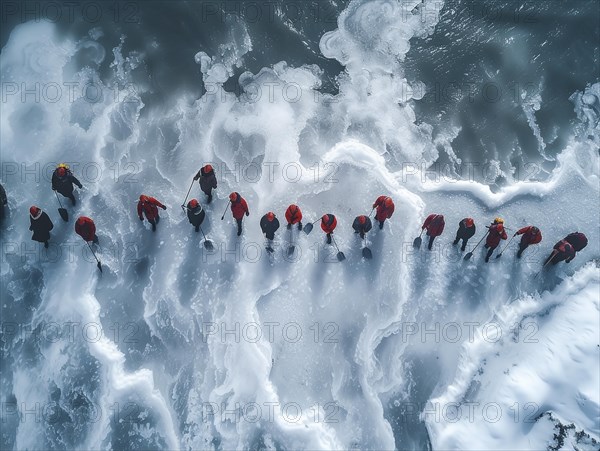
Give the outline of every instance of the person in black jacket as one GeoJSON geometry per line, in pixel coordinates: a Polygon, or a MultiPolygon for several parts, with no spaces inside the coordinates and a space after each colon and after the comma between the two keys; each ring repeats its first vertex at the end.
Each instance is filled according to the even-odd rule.
{"type": "Polygon", "coordinates": [[[4,188],[0,183],[0,220],[3,220],[5,216],[5,208],[7,205],[7,196],[4,188]]]}
{"type": "Polygon", "coordinates": [[[205,212],[199,203],[197,199],[191,199],[187,205],[187,216],[189,221],[195,228],[195,232],[199,232],[200,227],[205,218],[205,212]]]}
{"type": "Polygon", "coordinates": [[[60,163],[53,173],[52,178],[52,189],[70,199],[73,205],[77,204],[73,193],[74,189],[73,184],[77,185],[81,190],[82,185],[76,177],[71,172],[67,165],[60,163]]]}
{"type": "Polygon", "coordinates": [[[275,232],[279,229],[280,225],[278,220],[273,212],[269,212],[261,218],[260,225],[263,234],[265,234],[266,238],[271,241],[274,239],[275,232]]]}
{"type": "Polygon", "coordinates": [[[369,232],[372,228],[372,222],[369,216],[361,215],[356,217],[352,225],[353,230],[354,229],[355,233],[359,233],[361,239],[364,239],[367,232],[369,232]]]}
{"type": "Polygon", "coordinates": [[[207,164],[199,170],[197,174],[194,177],[194,181],[199,179],[199,183],[202,191],[208,196],[207,203],[210,204],[212,200],[212,189],[217,189],[217,181],[216,176],[214,170],[210,164],[207,164]]]}
{"type": "Polygon", "coordinates": [[[45,248],[49,247],[50,232],[53,228],[53,224],[48,215],[36,206],[30,206],[30,225],[29,230],[33,231],[32,240],[44,243],[45,248]]]}
{"type": "Polygon", "coordinates": [[[463,241],[461,249],[463,251],[465,251],[467,244],[468,240],[476,233],[476,229],[473,218],[465,218],[459,222],[459,227],[453,245],[457,245],[461,238],[463,241]]]}

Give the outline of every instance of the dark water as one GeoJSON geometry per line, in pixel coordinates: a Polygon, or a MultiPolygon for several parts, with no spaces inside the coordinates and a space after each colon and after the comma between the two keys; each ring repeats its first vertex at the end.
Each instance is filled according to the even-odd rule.
{"type": "MultiPolygon", "coordinates": [[[[543,162],[541,151],[551,160],[565,147],[576,118],[569,96],[600,79],[599,47],[600,37],[600,3],[596,1],[524,1],[450,0],[445,3],[435,33],[427,39],[414,39],[406,63],[407,79],[424,81],[428,91],[421,102],[414,102],[418,119],[435,126],[436,133],[445,133],[452,126],[461,126],[461,131],[452,143],[453,150],[467,162],[481,162],[504,155],[516,166],[528,162],[543,162]],[[540,99],[540,107],[534,116],[546,149],[541,149],[523,110],[523,105],[536,96],[540,99]]],[[[543,178],[543,172],[554,168],[554,163],[542,164],[539,178],[543,178]]]]}
{"type": "MultiPolygon", "coordinates": [[[[436,135],[452,135],[452,130],[461,129],[451,143],[452,150],[464,163],[484,164],[493,159],[500,161],[502,170],[509,171],[511,166],[522,167],[530,162],[540,163],[534,173],[515,173],[516,180],[526,176],[543,179],[554,166],[554,158],[564,147],[572,131],[575,115],[569,97],[599,79],[600,2],[592,0],[560,1],[531,1],[449,0],[439,12],[439,6],[430,7],[425,13],[439,15],[440,20],[433,35],[424,39],[414,37],[404,65],[409,83],[418,80],[424,83],[426,94],[422,100],[414,102],[418,120],[433,125],[436,135]],[[537,112],[530,106],[539,103],[537,112]]],[[[144,64],[134,71],[135,82],[152,87],[142,98],[148,110],[155,104],[169,105],[183,91],[197,98],[204,93],[199,65],[193,59],[198,51],[217,56],[231,39],[232,24],[245,23],[252,41],[253,49],[243,57],[243,63],[225,85],[226,91],[239,91],[237,78],[244,71],[256,72],[284,60],[290,65],[316,64],[324,71],[322,92],[337,93],[335,78],[344,68],[338,62],[323,57],[319,50],[319,40],[324,33],[337,27],[337,17],[350,0],[264,1],[195,1],[99,2],[100,15],[92,8],[65,6],[73,3],[64,2],[59,15],[54,8],[39,6],[3,6],[1,45],[5,45],[13,27],[25,19],[46,18],[56,22],[61,33],[81,40],[93,27],[100,27],[105,35],[98,40],[107,50],[116,47],[124,35],[123,54],[133,51],[143,52],[144,64]]],[[[112,58],[108,55],[98,69],[107,76],[112,58]]],[[[493,174],[484,182],[502,184],[503,180],[493,174]]],[[[441,151],[440,164],[451,162],[445,152],[441,151]]]]}
{"type": "MultiPolygon", "coordinates": [[[[565,146],[574,129],[576,117],[568,97],[600,79],[600,60],[598,46],[600,39],[600,2],[592,0],[519,2],[482,0],[450,0],[445,3],[435,33],[426,39],[413,39],[404,66],[408,81],[422,81],[427,92],[421,101],[414,102],[417,120],[433,125],[435,135],[450,135],[454,129],[461,128],[451,145],[454,152],[466,163],[481,163],[494,159],[502,161],[505,167],[540,162],[541,171],[535,176],[542,178],[554,165],[553,159],[565,146]],[[532,108],[537,102],[540,108],[534,112],[532,108]],[[539,128],[539,140],[534,131],[539,128]]],[[[202,75],[194,57],[200,50],[216,56],[231,39],[231,24],[245,23],[252,41],[253,49],[243,57],[243,63],[225,85],[228,91],[237,91],[237,77],[244,71],[256,72],[284,60],[290,65],[316,64],[324,71],[322,92],[337,93],[336,76],[345,69],[338,62],[323,57],[319,50],[319,40],[324,33],[337,27],[336,18],[350,1],[344,0],[294,2],[280,0],[267,2],[211,1],[188,1],[100,2],[103,16],[97,20],[87,20],[76,7],[72,21],[68,14],[70,2],[52,2],[64,5],[60,19],[56,20],[60,33],[79,41],[93,28],[100,27],[105,34],[97,41],[108,50],[118,46],[124,35],[123,54],[135,51],[143,53],[143,64],[134,71],[135,81],[151,87],[142,97],[147,109],[171,104],[183,92],[197,99],[203,94],[202,75]]],[[[386,409],[386,416],[393,428],[397,443],[415,449],[428,449],[430,445],[424,425],[417,417],[390,402],[386,409]]],[[[415,382],[411,398],[423,404],[434,388],[437,375],[435,363],[413,356],[410,361],[415,382]]],[[[2,5],[1,47],[5,46],[11,31],[18,23],[51,14],[36,2],[28,14],[23,13],[23,4],[15,2],[16,11],[2,5]]],[[[136,445],[145,449],[165,447],[155,436],[136,444],[128,442],[128,429],[116,431],[112,447],[123,449],[136,445]]],[[[97,69],[107,77],[113,74],[110,53],[97,69]]],[[[79,52],[77,65],[90,64],[84,52],[79,52]]],[[[131,348],[133,366],[137,363],[134,356],[148,350],[131,348]]],[[[450,159],[442,150],[440,163],[450,163],[450,159]]],[[[95,362],[84,362],[93,374],[95,362]]],[[[2,363],[10,362],[10,356],[1,354],[2,363]]],[[[14,437],[4,442],[9,448],[14,437]]],[[[501,184],[502,180],[494,179],[489,182],[501,184]]],[[[157,345],[156,354],[164,351],[157,345]]],[[[264,445],[259,438],[257,448],[264,445]]]]}
{"type": "MultiPolygon", "coordinates": [[[[202,50],[211,56],[220,54],[219,46],[231,40],[230,31],[232,23],[241,22],[246,25],[254,48],[244,56],[243,65],[226,85],[227,90],[234,91],[237,87],[237,76],[244,71],[256,72],[284,60],[290,65],[317,64],[325,71],[323,91],[336,92],[334,78],[343,68],[338,62],[323,57],[318,48],[322,34],[337,27],[337,17],[350,0],[264,1],[194,0],[190,1],[149,1],[95,2],[101,6],[98,20],[94,8],[72,7],[73,2],[51,2],[63,5],[57,14],[53,8],[41,6],[15,6],[3,14],[3,25],[0,33],[1,47],[5,46],[12,29],[24,20],[47,19],[56,24],[60,32],[77,40],[87,35],[91,28],[100,27],[105,35],[97,41],[108,50],[118,46],[122,35],[126,36],[122,54],[132,51],[144,52],[144,66],[139,69],[138,79],[149,82],[156,97],[153,101],[164,101],[184,91],[199,97],[203,92],[200,67],[194,60],[195,54],[202,50]]],[[[100,68],[107,75],[112,58],[108,55],[100,68]]],[[[148,106],[148,97],[144,101],[148,106]]]]}

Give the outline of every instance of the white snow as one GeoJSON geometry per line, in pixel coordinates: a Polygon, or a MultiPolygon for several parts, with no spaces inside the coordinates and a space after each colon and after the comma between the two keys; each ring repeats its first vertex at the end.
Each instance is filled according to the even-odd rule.
{"type": "MultiPolygon", "coordinates": [[[[598,147],[593,138],[598,129],[597,84],[575,100],[584,132],[571,138],[548,182],[518,182],[494,193],[485,185],[469,181],[425,181],[421,172],[391,169],[384,156],[390,149],[398,162],[431,163],[438,157],[429,126],[416,124],[401,66],[412,36],[427,36],[435,25],[434,15],[408,15],[399,2],[353,1],[339,19],[338,29],[322,37],[321,52],[346,64],[347,73],[340,78],[340,94],[334,98],[319,93],[321,71],[315,66],[292,67],[283,62],[239,77],[245,96],[225,92],[220,86],[252,45],[242,24],[222,57],[199,52],[195,58],[211,88],[201,99],[181,98],[168,107],[147,109],[137,92],[83,104],[64,96],[56,102],[25,100],[13,94],[2,103],[1,140],[4,168],[17,168],[17,174],[3,173],[12,215],[3,239],[2,281],[11,281],[6,290],[26,312],[27,289],[38,289],[41,302],[23,321],[34,328],[43,322],[101,324],[105,333],[100,340],[43,342],[33,363],[15,362],[11,389],[20,404],[47,403],[50,381],[67,393],[77,383],[71,375],[83,354],[98,362],[97,386],[86,394],[106,413],[112,405],[132,400],[142,407],[141,421],[124,429],[147,440],[155,430],[169,449],[245,449],[257,444],[286,449],[402,449],[397,437],[392,401],[416,402],[434,449],[542,449],[553,440],[553,422],[530,422],[532,415],[547,412],[599,440],[599,310],[598,147]],[[545,239],[517,262],[515,240],[502,258],[485,265],[479,249],[468,264],[451,244],[458,223],[465,215],[475,218],[479,231],[469,245],[472,249],[487,222],[501,214],[512,231],[526,224],[539,225],[545,239]],[[47,173],[60,161],[70,162],[84,186],[70,216],[89,215],[95,220],[101,244],[102,278],[69,223],[61,223],[47,173]],[[293,233],[298,252],[292,260],[284,257],[291,237],[284,224],[276,238],[277,254],[270,262],[257,224],[263,214],[272,209],[281,221],[288,204],[300,204],[307,224],[325,213],[335,213],[339,224],[334,237],[348,259],[338,264],[317,223],[311,235],[293,233]],[[197,169],[209,161],[219,173],[219,187],[203,228],[217,248],[208,253],[179,207],[197,169]],[[380,194],[390,195],[397,205],[393,219],[368,236],[374,260],[361,260],[360,243],[350,227],[355,215],[368,213],[380,194]],[[51,260],[45,252],[23,255],[22,245],[31,248],[27,210],[34,203],[50,213],[55,225],[51,238],[61,256],[51,260]],[[591,243],[568,265],[562,264],[534,279],[553,243],[575,230],[585,232],[591,243]],[[446,229],[431,253],[411,249],[423,218],[432,211],[446,215],[446,229]],[[134,203],[142,191],[169,205],[155,235],[137,220],[134,203]],[[230,191],[238,191],[250,202],[243,238],[237,239],[230,215],[220,221],[230,191]],[[416,355],[436,362],[425,369],[436,382],[418,398],[410,398],[421,376],[414,369],[416,355]],[[142,327],[133,344],[108,332],[116,322],[142,327]],[[422,337],[423,328],[446,330],[456,322],[462,332],[460,340],[422,337]],[[451,408],[462,408],[460,418],[435,414],[436,407],[451,408]],[[503,332],[500,340],[488,340],[489,323],[503,332]],[[39,177],[26,176],[21,165],[38,168],[39,177]],[[497,405],[502,418],[489,421],[497,405]],[[513,338],[514,325],[522,325],[518,339],[513,338]],[[92,164],[98,175],[84,175],[92,164]],[[303,93],[297,101],[291,84],[303,93]],[[534,329],[535,343],[525,340],[534,329]],[[493,405],[485,414],[478,406],[493,405]]],[[[79,48],[70,38],[56,35],[52,24],[30,22],[14,29],[0,59],[2,80],[29,84],[91,79],[95,72],[89,68],[74,72],[69,62],[79,48]]],[[[74,446],[93,450],[107,447],[117,427],[106,414],[74,446]]],[[[115,82],[136,84],[129,69],[144,56],[123,54],[122,45],[112,50],[115,82]]],[[[15,449],[38,449],[45,423],[20,422],[15,449]]],[[[204,202],[197,184],[191,194],[204,202]]]]}

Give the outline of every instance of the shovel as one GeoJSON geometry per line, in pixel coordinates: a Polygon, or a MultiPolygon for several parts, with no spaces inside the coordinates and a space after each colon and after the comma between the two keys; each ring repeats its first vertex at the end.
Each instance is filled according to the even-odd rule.
{"type": "Polygon", "coordinates": [[[65,222],[68,222],[69,218],[67,210],[64,207],[63,209],[59,196],[58,198],[58,193],[55,191],[54,191],[56,195],[60,207],[58,210],[59,214],[61,217],[65,222]]]}

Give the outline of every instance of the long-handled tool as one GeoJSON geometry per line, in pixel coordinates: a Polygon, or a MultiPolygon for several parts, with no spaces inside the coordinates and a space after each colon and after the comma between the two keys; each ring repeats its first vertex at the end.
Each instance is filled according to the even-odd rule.
{"type": "Polygon", "coordinates": [[[338,261],[342,262],[346,258],[343,252],[340,251],[338,246],[333,236],[331,234],[332,240],[337,250],[338,251],[337,256],[338,261]]]}
{"type": "Polygon", "coordinates": [[[422,230],[419,236],[414,239],[413,243],[413,247],[416,249],[420,249],[422,243],[422,239],[421,237],[425,229],[422,229],[422,230]]]}
{"type": "Polygon", "coordinates": [[[287,254],[290,258],[292,256],[295,250],[294,237],[294,231],[292,226],[290,229],[290,246],[288,247],[287,254]]]}
{"type": "Polygon", "coordinates": [[[465,255],[463,259],[465,260],[469,260],[472,257],[473,253],[477,248],[483,241],[487,236],[489,233],[489,229],[486,233],[473,249],[473,250],[465,255]]]}
{"type": "Polygon", "coordinates": [[[87,243],[89,248],[97,262],[97,266],[101,273],[103,272],[100,260],[98,258],[94,252],[89,242],[85,242],[87,243]]]}
{"type": "Polygon", "coordinates": [[[192,180],[192,181],[189,188],[184,201],[181,206],[184,210],[185,212],[185,205],[190,193],[192,188],[195,181],[196,180],[192,180]]]}
{"type": "Polygon", "coordinates": [[[506,250],[514,238],[515,238],[516,234],[511,237],[511,238],[505,246],[501,251],[496,257],[496,259],[500,258],[505,250],[506,250]]]}
{"type": "Polygon", "coordinates": [[[200,230],[201,231],[204,238],[204,243],[203,241],[204,246],[208,251],[212,251],[214,248],[213,242],[207,239],[207,238],[201,226],[199,226],[200,230]]]}
{"type": "Polygon", "coordinates": [[[306,224],[303,228],[303,232],[304,231],[306,235],[310,234],[310,233],[313,229],[313,225],[318,222],[321,221],[322,218],[320,218],[315,221],[311,223],[306,224]]]}
{"type": "Polygon", "coordinates": [[[58,198],[58,193],[54,190],[57,199],[60,207],[58,210],[59,214],[64,221],[67,222],[68,222],[69,218],[68,213],[66,209],[62,207],[62,204],[59,197],[58,198]]]}
{"type": "Polygon", "coordinates": [[[229,201],[221,218],[221,220],[224,220],[225,215],[229,206],[231,202],[231,200],[229,200],[229,201]]]}
{"type": "Polygon", "coordinates": [[[554,258],[558,253],[558,251],[554,250],[552,254],[545,264],[544,264],[542,268],[534,277],[535,280],[541,273],[544,269],[554,258]]]}
{"type": "Polygon", "coordinates": [[[364,246],[362,249],[362,256],[366,259],[372,259],[372,252],[370,248],[368,246],[367,248],[366,236],[363,236],[363,240],[364,246]]]}

